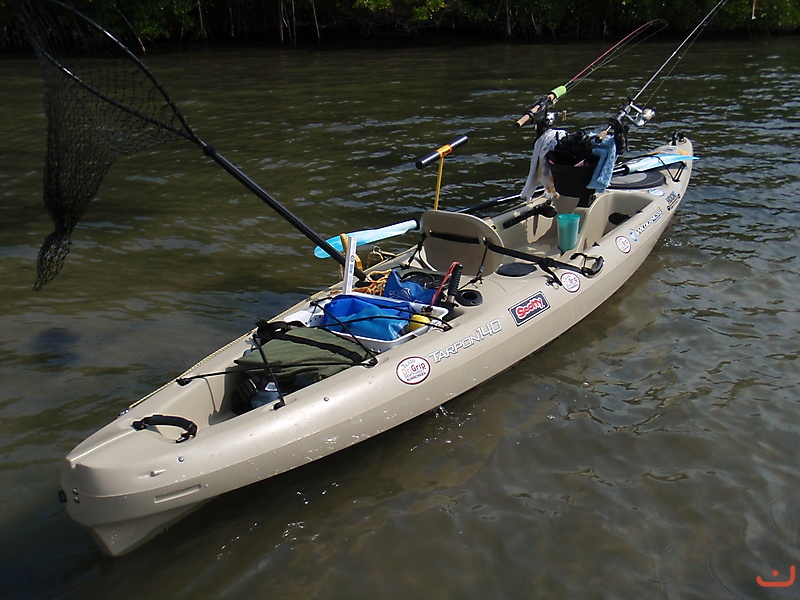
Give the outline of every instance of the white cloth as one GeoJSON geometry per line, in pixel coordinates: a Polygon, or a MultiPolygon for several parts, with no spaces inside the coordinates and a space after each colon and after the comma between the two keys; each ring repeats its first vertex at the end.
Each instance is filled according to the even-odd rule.
{"type": "Polygon", "coordinates": [[[530,169],[526,183],[520,195],[524,199],[528,200],[531,198],[538,186],[544,186],[547,195],[552,196],[556,194],[551,171],[545,156],[548,152],[554,148],[558,141],[563,137],[567,135],[567,131],[562,129],[551,129],[546,131],[536,140],[533,150],[530,169]]]}

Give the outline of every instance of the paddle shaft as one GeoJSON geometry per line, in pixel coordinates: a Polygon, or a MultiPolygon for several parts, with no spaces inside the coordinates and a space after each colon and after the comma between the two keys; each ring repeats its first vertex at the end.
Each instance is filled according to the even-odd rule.
{"type": "MultiPolygon", "coordinates": [[[[472,214],[479,211],[497,206],[512,201],[521,200],[521,196],[518,194],[515,195],[486,201],[454,211],[458,213],[465,213],[472,214]]],[[[544,188],[537,188],[536,192],[540,193],[544,191],[544,188]]]]}

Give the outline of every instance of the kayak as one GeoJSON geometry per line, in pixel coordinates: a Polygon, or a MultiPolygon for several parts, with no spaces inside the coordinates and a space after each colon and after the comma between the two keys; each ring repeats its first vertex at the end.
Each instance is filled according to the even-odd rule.
{"type": "Polygon", "coordinates": [[[115,159],[174,141],[189,141],[318,248],[315,255],[335,259],[342,268],[342,280],[250,330],[128,408],[65,456],[58,493],[70,516],[89,531],[103,552],[115,556],[132,551],[189,513],[221,495],[308,464],[398,426],[437,407],[510,368],[566,332],[606,301],[633,275],[653,249],[686,194],[695,159],[692,142],[681,133],[638,159],[619,163],[618,157],[629,150],[628,134],[649,122],[656,112],[637,101],[672,61],[678,61],[727,0],[719,1],[636,94],[628,98],[600,131],[557,129],[554,105],[591,73],[666,26],[660,18],[644,24],[603,53],[571,79],[540,98],[516,121],[516,126],[536,125],[529,176],[521,192],[456,211],[438,210],[444,159],[469,139],[465,133],[415,162],[418,169],[439,162],[434,205],[414,220],[325,240],[193,130],[160,81],[134,53],[101,25],[60,0],[21,3],[21,23],[43,69],[48,133],[43,198],[56,229],[45,238],[37,258],[37,291],[59,274],[69,251],[72,233],[115,159]],[[357,259],[357,247],[413,230],[418,232],[416,244],[364,271],[357,259]]]}
{"type": "Polygon", "coordinates": [[[310,463],[379,434],[433,409],[503,372],[566,332],[607,300],[635,273],[658,241],[685,195],[694,160],[691,140],[678,135],[669,144],[653,149],[653,154],[687,157],[685,161],[657,164],[649,171],[613,177],[604,192],[571,195],[537,192],[528,198],[513,196],[495,204],[491,214],[429,210],[420,214],[418,242],[406,251],[366,270],[367,280],[339,283],[314,295],[237,338],[129,408],[70,452],[61,472],[61,495],[71,518],[88,529],[103,552],[116,556],[129,552],[192,511],[220,495],[310,463]]]}

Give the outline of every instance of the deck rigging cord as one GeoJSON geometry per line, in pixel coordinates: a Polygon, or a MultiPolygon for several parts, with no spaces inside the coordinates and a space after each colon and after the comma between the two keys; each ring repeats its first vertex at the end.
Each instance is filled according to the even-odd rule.
{"type": "MultiPolygon", "coordinates": [[[[122,41],[88,17],[58,0],[27,0],[20,4],[20,23],[39,59],[44,80],[44,102],[48,125],[47,155],[44,170],[44,204],[55,225],[54,231],[45,238],[37,258],[37,279],[32,289],[39,290],[59,273],[70,250],[72,233],[116,159],[154,148],[162,144],[181,139],[190,141],[300,232],[344,266],[345,257],[281,204],[259,185],[195,133],[165,89],[148,68],[122,41]]],[[[364,273],[358,268],[355,273],[359,280],[364,280],[364,273]]]]}

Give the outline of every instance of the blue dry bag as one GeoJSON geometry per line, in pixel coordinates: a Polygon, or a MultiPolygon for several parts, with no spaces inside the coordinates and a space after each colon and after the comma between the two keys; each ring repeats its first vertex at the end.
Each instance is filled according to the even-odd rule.
{"type": "Polygon", "coordinates": [[[383,296],[396,299],[420,303],[421,304],[430,305],[436,290],[423,288],[423,286],[411,281],[402,282],[396,272],[392,271],[388,277],[383,292],[383,296]]]}
{"type": "Polygon", "coordinates": [[[392,341],[401,336],[401,331],[408,323],[410,318],[415,312],[407,302],[402,302],[387,300],[380,297],[365,297],[346,295],[340,295],[333,298],[324,308],[323,327],[333,332],[346,333],[361,337],[386,341],[392,341]]]}

